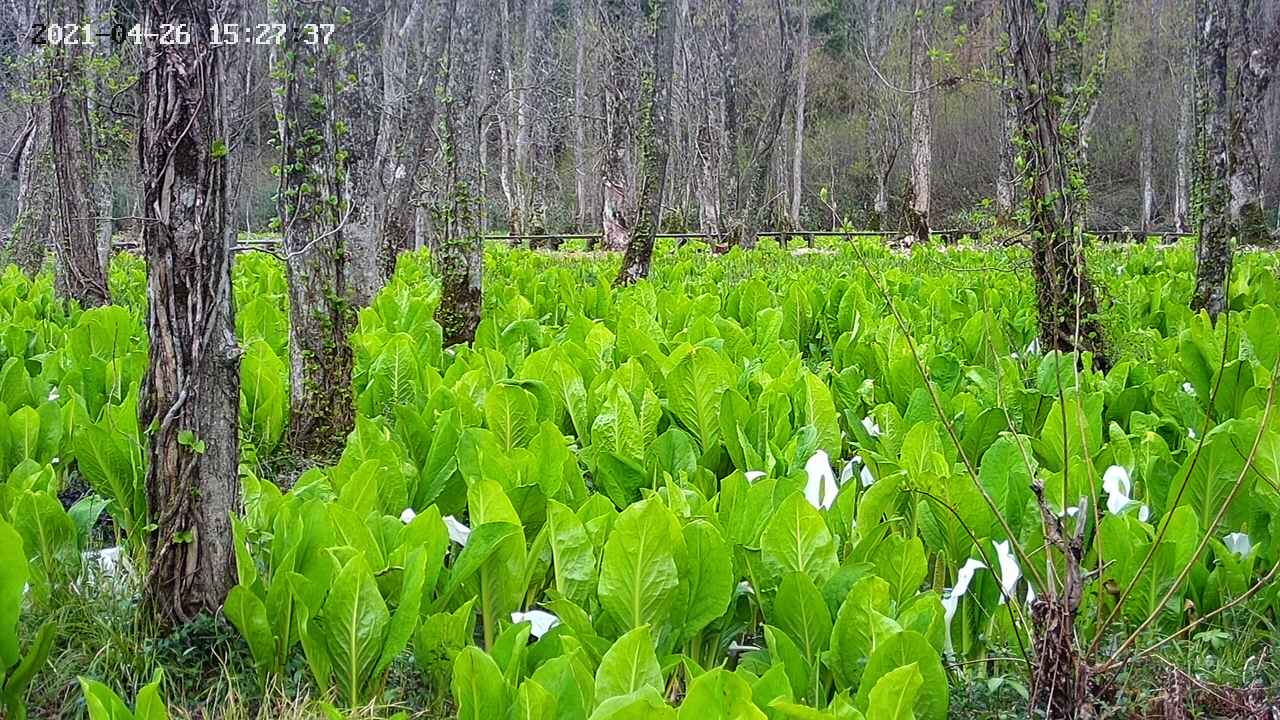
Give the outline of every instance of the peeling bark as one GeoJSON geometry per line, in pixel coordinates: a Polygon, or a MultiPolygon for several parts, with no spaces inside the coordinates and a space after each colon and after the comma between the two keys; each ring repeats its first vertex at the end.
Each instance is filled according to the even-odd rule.
{"type": "Polygon", "coordinates": [[[913,0],[913,24],[911,44],[911,70],[913,101],[911,117],[911,166],[906,213],[907,228],[915,243],[926,243],[929,239],[930,226],[932,145],[931,141],[932,129],[931,100],[928,88],[931,78],[931,63],[928,52],[927,23],[928,8],[925,0],[913,0]]]}
{"type": "Polygon", "coordinates": [[[190,44],[166,45],[147,37],[141,81],[143,108],[139,142],[144,191],[144,252],[148,269],[148,329],[151,353],[140,396],[140,424],[151,438],[146,484],[154,531],[146,538],[151,558],[142,602],[160,626],[167,629],[190,621],[201,613],[216,613],[236,578],[230,516],[239,510],[239,357],[234,330],[231,290],[231,231],[226,222],[226,156],[216,151],[225,137],[222,60],[223,47],[209,45],[208,29],[222,8],[177,0],[147,0],[144,23],[151,28],[174,22],[191,28],[190,44]]]}

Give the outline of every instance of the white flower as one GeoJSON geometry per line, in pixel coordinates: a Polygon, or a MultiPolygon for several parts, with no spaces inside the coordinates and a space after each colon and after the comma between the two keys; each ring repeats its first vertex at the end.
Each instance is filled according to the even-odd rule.
{"type": "Polygon", "coordinates": [[[999,604],[1003,604],[1011,598],[1016,585],[1022,574],[1020,566],[1015,555],[1011,550],[1011,542],[1007,540],[994,544],[1000,569],[1000,578],[1002,595],[999,604]]]}
{"type": "Polygon", "coordinates": [[[1012,359],[1017,360],[1021,358],[1017,352],[1013,352],[1010,354],[1012,359]]]}
{"type": "Polygon", "coordinates": [[[956,585],[948,591],[944,592],[941,601],[944,608],[944,622],[946,641],[945,647],[947,652],[953,652],[950,627],[952,620],[956,614],[960,598],[967,593],[973,577],[976,571],[987,567],[984,563],[971,557],[958,572],[956,585]]]}
{"type": "Polygon", "coordinates": [[[861,467],[860,475],[860,479],[863,487],[869,487],[875,483],[875,479],[867,467],[861,467]]]}
{"type": "Polygon", "coordinates": [[[402,512],[399,519],[405,524],[409,524],[415,519],[416,515],[415,511],[410,507],[406,507],[402,512]]]}
{"type": "Polygon", "coordinates": [[[50,390],[48,397],[48,401],[52,402],[56,402],[60,398],[59,389],[55,384],[50,390]]]}
{"type": "Polygon", "coordinates": [[[444,516],[443,520],[447,528],[450,540],[460,545],[465,545],[472,530],[457,520],[453,515],[444,516]]]}
{"type": "Polygon", "coordinates": [[[755,594],[754,588],[749,581],[743,580],[737,585],[736,590],[739,594],[755,594]]]}
{"type": "Polygon", "coordinates": [[[1038,337],[1033,339],[1025,349],[1025,354],[1030,355],[1035,355],[1040,353],[1040,345],[1038,337]]]}
{"type": "Polygon", "coordinates": [[[56,465],[60,463],[60,459],[59,457],[55,457],[51,459],[51,463],[52,465],[56,465]]]}
{"type": "Polygon", "coordinates": [[[1189,439],[1195,440],[1197,437],[1197,435],[1193,428],[1188,427],[1188,435],[1189,439]]]}
{"type": "Polygon", "coordinates": [[[1243,558],[1247,558],[1252,551],[1252,546],[1250,537],[1246,534],[1242,532],[1232,532],[1225,537],[1224,543],[1229,550],[1234,553],[1243,558]]]}
{"type": "Polygon", "coordinates": [[[873,438],[880,437],[882,432],[880,427],[872,417],[868,416],[862,419],[861,423],[868,434],[873,438]]]}
{"type": "Polygon", "coordinates": [[[766,473],[761,471],[754,470],[745,472],[745,479],[750,483],[754,483],[759,479],[765,477],[766,473]]]}
{"type": "Polygon", "coordinates": [[[1138,519],[1142,522],[1147,522],[1150,518],[1150,509],[1148,505],[1144,504],[1140,507],[1138,514],[1138,519]]]}
{"type": "Polygon", "coordinates": [[[516,624],[524,622],[529,622],[531,626],[531,637],[539,638],[560,623],[559,619],[554,614],[537,609],[526,612],[512,612],[511,621],[516,624]]]}
{"type": "MultiPolygon", "coordinates": [[[[82,556],[84,563],[85,579],[94,584],[103,585],[117,591],[125,589],[128,581],[133,574],[131,566],[127,557],[120,546],[114,546],[100,550],[83,552],[82,556]]],[[[76,591],[80,590],[79,581],[71,585],[76,591]]]]}
{"type": "Polygon", "coordinates": [[[1129,496],[1131,489],[1130,475],[1124,467],[1112,464],[1104,473],[1103,480],[1103,489],[1107,494],[1107,509],[1112,514],[1120,514],[1133,502],[1129,496]]]}
{"type": "Polygon", "coordinates": [[[1025,602],[1028,607],[1035,601],[1036,595],[1033,589],[1028,582],[1025,602]]]}
{"type": "Polygon", "coordinates": [[[1192,385],[1188,382],[1184,382],[1182,385],[1182,390],[1185,394],[1190,395],[1195,395],[1195,391],[1192,385]]]}
{"type": "Polygon", "coordinates": [[[838,490],[828,454],[823,450],[818,450],[807,462],[805,468],[809,478],[805,488],[805,496],[809,503],[818,509],[826,509],[831,507],[835,500],[838,490]]]}
{"type": "Polygon", "coordinates": [[[1088,500],[1087,496],[1081,496],[1077,506],[1068,507],[1059,517],[1083,517],[1086,510],[1087,510],[1088,500]]]}

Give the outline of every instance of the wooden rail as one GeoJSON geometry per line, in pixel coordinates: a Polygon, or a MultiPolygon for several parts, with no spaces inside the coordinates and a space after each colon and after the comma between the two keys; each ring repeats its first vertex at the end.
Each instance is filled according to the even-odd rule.
{"type": "MultiPolygon", "coordinates": [[[[904,234],[901,230],[824,230],[800,229],[796,230],[774,230],[757,232],[757,237],[780,237],[784,236],[804,238],[808,243],[818,236],[840,237],[846,239],[859,236],[882,237],[900,236],[904,234]]],[[[601,232],[589,233],[499,234],[485,234],[485,240],[512,243],[539,240],[563,241],[568,240],[600,240],[603,236],[601,232]]],[[[1162,239],[1192,237],[1195,233],[1172,231],[1152,231],[1145,233],[1122,228],[1118,229],[1100,229],[1085,231],[1090,235],[1109,240],[1136,238],[1140,236],[1157,237],[1162,239]]],[[[282,239],[278,237],[260,237],[238,241],[233,248],[234,252],[259,251],[275,253],[282,244],[282,239]]],[[[981,234],[979,230],[957,229],[937,229],[931,233],[951,243],[966,236],[975,237],[981,234]]],[[[717,233],[694,232],[658,233],[661,238],[713,240],[720,237],[717,233]]],[[[122,250],[134,251],[140,249],[140,243],[136,238],[113,240],[113,247],[122,250]]]]}

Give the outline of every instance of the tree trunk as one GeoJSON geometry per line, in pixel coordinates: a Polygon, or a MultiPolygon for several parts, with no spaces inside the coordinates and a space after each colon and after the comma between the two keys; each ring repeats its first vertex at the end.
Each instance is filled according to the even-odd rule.
{"type": "MultiPolygon", "coordinates": [[[[87,106],[84,44],[58,44],[50,46],[53,54],[49,62],[49,120],[58,214],[54,245],[57,260],[56,277],[57,290],[63,297],[77,301],[84,308],[108,304],[109,296],[106,274],[99,253],[96,231],[98,211],[93,186],[96,170],[92,152],[92,133],[87,106]]],[[[86,16],[83,0],[62,0],[54,4],[53,22],[61,24],[77,24],[86,16]]]]}
{"type": "MultiPolygon", "coordinates": [[[[1064,47],[1054,48],[1043,9],[1039,9],[1029,0],[1007,0],[1006,7],[1010,49],[1018,77],[1013,88],[1022,119],[1019,125],[1023,163],[1032,181],[1028,188],[1033,266],[1038,303],[1040,345],[1045,351],[1092,352],[1095,367],[1105,368],[1109,365],[1093,287],[1086,266],[1081,218],[1076,214],[1080,208],[1078,179],[1083,176],[1078,139],[1064,131],[1068,113],[1063,106],[1076,88],[1070,81],[1071,73],[1060,73],[1059,54],[1068,57],[1068,63],[1079,62],[1079,38],[1062,32],[1064,47]]],[[[1083,9],[1076,5],[1065,4],[1058,19],[1058,28],[1084,21],[1083,9]]]]}
{"type": "Polygon", "coordinates": [[[1228,184],[1228,92],[1227,39],[1230,23],[1219,3],[1212,0],[1196,0],[1197,49],[1196,60],[1196,124],[1197,144],[1196,193],[1199,233],[1196,255],[1196,281],[1190,307],[1195,310],[1205,310],[1214,318],[1228,309],[1228,286],[1232,264],[1232,225],[1229,214],[1231,196],[1228,184]]]}
{"type": "MultiPolygon", "coordinates": [[[[1152,228],[1154,212],[1154,152],[1153,148],[1154,120],[1154,114],[1150,109],[1143,111],[1141,121],[1141,145],[1139,162],[1140,170],[1140,182],[1141,204],[1140,229],[1144,240],[1152,228]]],[[[1148,108],[1152,107],[1149,99],[1148,108]]]]}
{"type": "Polygon", "coordinates": [[[52,163],[49,151],[49,109],[46,103],[37,101],[22,137],[16,147],[17,169],[16,217],[4,250],[3,260],[16,263],[28,276],[40,270],[47,252],[47,239],[51,232],[52,222],[53,194],[52,163]]]}
{"type": "Polygon", "coordinates": [[[801,211],[803,191],[803,156],[807,86],[806,81],[807,77],[809,50],[809,22],[807,2],[801,1],[800,33],[797,41],[799,53],[796,76],[796,96],[794,106],[794,136],[792,150],[791,194],[790,217],[792,229],[802,228],[801,211]]]}
{"type": "MultiPolygon", "coordinates": [[[[484,260],[483,239],[476,225],[475,207],[483,200],[474,194],[469,179],[473,174],[464,168],[459,155],[463,146],[458,130],[472,111],[465,67],[456,92],[447,92],[449,67],[447,62],[436,93],[449,98],[441,114],[443,132],[447,195],[437,224],[442,232],[436,256],[436,265],[441,278],[441,300],[434,317],[442,328],[443,343],[447,346],[472,341],[481,318],[484,260]]],[[[442,10],[452,26],[458,0],[444,0],[442,10]]],[[[474,24],[474,6],[468,4],[466,18],[468,26],[474,24]]]]}
{"type": "Polygon", "coordinates": [[[628,91],[632,84],[629,80],[627,55],[630,45],[626,31],[629,20],[623,0],[600,0],[601,26],[608,35],[609,71],[605,80],[605,117],[607,141],[604,151],[602,179],[603,193],[602,224],[603,235],[602,244],[604,250],[621,251],[629,245],[631,236],[625,163],[625,155],[629,140],[627,118],[629,114],[628,91]]]}
{"type": "Polygon", "coordinates": [[[639,190],[637,224],[627,246],[615,286],[625,286],[647,277],[660,220],[669,153],[671,95],[674,49],[674,0],[648,0],[644,9],[651,55],[640,84],[642,92],[638,145],[640,150],[642,166],[639,190]]]}
{"type": "Polygon", "coordinates": [[[740,17],[743,0],[725,0],[726,34],[721,56],[723,108],[723,143],[720,150],[721,164],[721,176],[718,183],[721,200],[719,204],[721,211],[720,223],[721,241],[727,240],[733,244],[742,243],[743,229],[742,186],[743,179],[739,161],[739,145],[740,123],[738,101],[740,34],[740,17]]]}
{"type": "Polygon", "coordinates": [[[161,45],[156,38],[146,38],[141,81],[143,106],[139,142],[144,191],[144,252],[148,269],[148,329],[151,353],[140,396],[140,424],[150,436],[147,493],[154,530],[147,538],[151,558],[142,601],[160,626],[167,628],[190,621],[200,613],[217,611],[236,578],[230,515],[240,511],[238,468],[239,350],[234,333],[231,274],[231,233],[226,224],[226,171],[222,47],[209,45],[210,20],[221,15],[204,4],[173,0],[148,0],[144,20],[146,28],[178,23],[191,29],[191,43],[161,45]]]}
{"type": "MultiPolygon", "coordinates": [[[[277,211],[283,234],[290,303],[290,401],[289,442],[292,449],[305,456],[322,456],[340,447],[354,420],[351,373],[353,360],[348,337],[355,320],[353,300],[348,284],[347,252],[343,234],[343,218],[350,208],[343,181],[346,174],[347,139],[342,135],[335,82],[349,70],[339,55],[322,46],[301,43],[273,63],[281,111],[278,116],[279,142],[282,152],[277,211]]],[[[280,3],[279,21],[290,27],[337,22],[338,6],[328,1],[309,4],[287,0],[280,3]]]]}
{"type": "Polygon", "coordinates": [[[927,0],[913,0],[913,27],[911,43],[911,68],[913,99],[911,119],[911,168],[908,203],[906,209],[907,228],[916,243],[925,243],[929,240],[931,193],[930,181],[932,154],[931,140],[932,126],[930,96],[928,88],[931,81],[931,63],[928,52],[927,25],[927,0]]]}
{"type": "Polygon", "coordinates": [[[1191,149],[1194,135],[1195,97],[1193,80],[1195,64],[1194,40],[1187,40],[1180,84],[1181,88],[1178,101],[1178,124],[1176,136],[1175,161],[1176,166],[1175,175],[1173,222],[1175,230],[1179,232],[1188,232],[1191,226],[1190,207],[1190,190],[1192,182],[1190,162],[1191,149]]]}
{"type": "Polygon", "coordinates": [[[752,155],[754,164],[751,189],[737,243],[745,249],[753,249],[756,245],[758,232],[768,205],[766,197],[769,173],[777,140],[780,134],[784,113],[789,104],[792,85],[790,81],[795,59],[795,38],[800,15],[790,4],[780,2],[778,6],[778,24],[781,47],[781,62],[776,82],[777,93],[758,133],[752,155]]]}
{"type": "Polygon", "coordinates": [[[589,159],[587,141],[587,96],[586,60],[588,37],[588,14],[584,6],[588,0],[574,0],[575,35],[574,112],[573,124],[574,136],[574,165],[576,209],[575,216],[575,227],[578,232],[585,232],[591,215],[591,205],[588,184],[589,159]]]}
{"type": "Polygon", "coordinates": [[[1263,170],[1266,151],[1262,121],[1268,89],[1280,58],[1280,13],[1274,16],[1272,28],[1259,35],[1254,31],[1249,2],[1239,0],[1237,12],[1242,31],[1235,34],[1240,46],[1235,50],[1239,60],[1231,64],[1239,68],[1235,94],[1236,102],[1231,114],[1229,146],[1230,157],[1228,161],[1231,217],[1239,243],[1253,245],[1268,244],[1270,237],[1263,194],[1263,170]]]}
{"type": "Polygon", "coordinates": [[[1006,85],[1012,81],[1010,68],[1002,65],[1002,74],[1006,86],[1000,90],[999,94],[1001,125],[1001,132],[999,144],[999,173],[997,181],[995,202],[997,218],[1001,223],[1010,224],[1013,218],[1017,195],[1018,174],[1015,165],[1016,156],[1013,139],[1018,131],[1018,111],[1012,90],[1006,85]]]}

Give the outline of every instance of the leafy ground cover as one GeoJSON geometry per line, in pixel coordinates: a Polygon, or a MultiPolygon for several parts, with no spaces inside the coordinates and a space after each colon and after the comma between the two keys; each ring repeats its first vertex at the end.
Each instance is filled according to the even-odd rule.
{"type": "Polygon", "coordinates": [[[1063,565],[1046,547],[1044,511],[1085,539],[1079,638],[1101,658],[1121,657],[1105,693],[1120,713],[1140,712],[1179,686],[1229,687],[1266,696],[1280,681],[1274,660],[1280,584],[1268,583],[1280,558],[1280,418],[1272,408],[1280,346],[1276,257],[1242,254],[1231,285],[1232,315],[1215,325],[1186,309],[1195,263],[1188,246],[1106,248],[1091,258],[1115,364],[1106,374],[1038,349],[1029,270],[1022,252],[934,248],[899,256],[869,242],[831,244],[826,252],[797,255],[772,246],[714,257],[697,248],[662,248],[652,280],[621,291],[611,289],[617,258],[488,249],[485,316],[473,347],[444,348],[432,317],[439,291],[425,253],[402,257],[395,279],[361,315],[353,338],[357,427],[327,465],[303,466],[283,449],[289,397],[287,296],[282,266],[268,254],[243,254],[236,264],[237,329],[242,345],[243,515],[235,519],[238,580],[222,614],[159,641],[134,621],[148,518],[136,390],[146,363],[144,268],[133,256],[116,257],[110,274],[117,305],[80,313],[56,301],[47,275],[30,281],[11,268],[0,279],[0,555],[0,686],[10,716],[120,718],[178,717],[296,717],[394,714],[488,718],[766,717],[913,718],[1020,716],[1024,712],[1034,599],[1062,583],[1063,565]]]}

